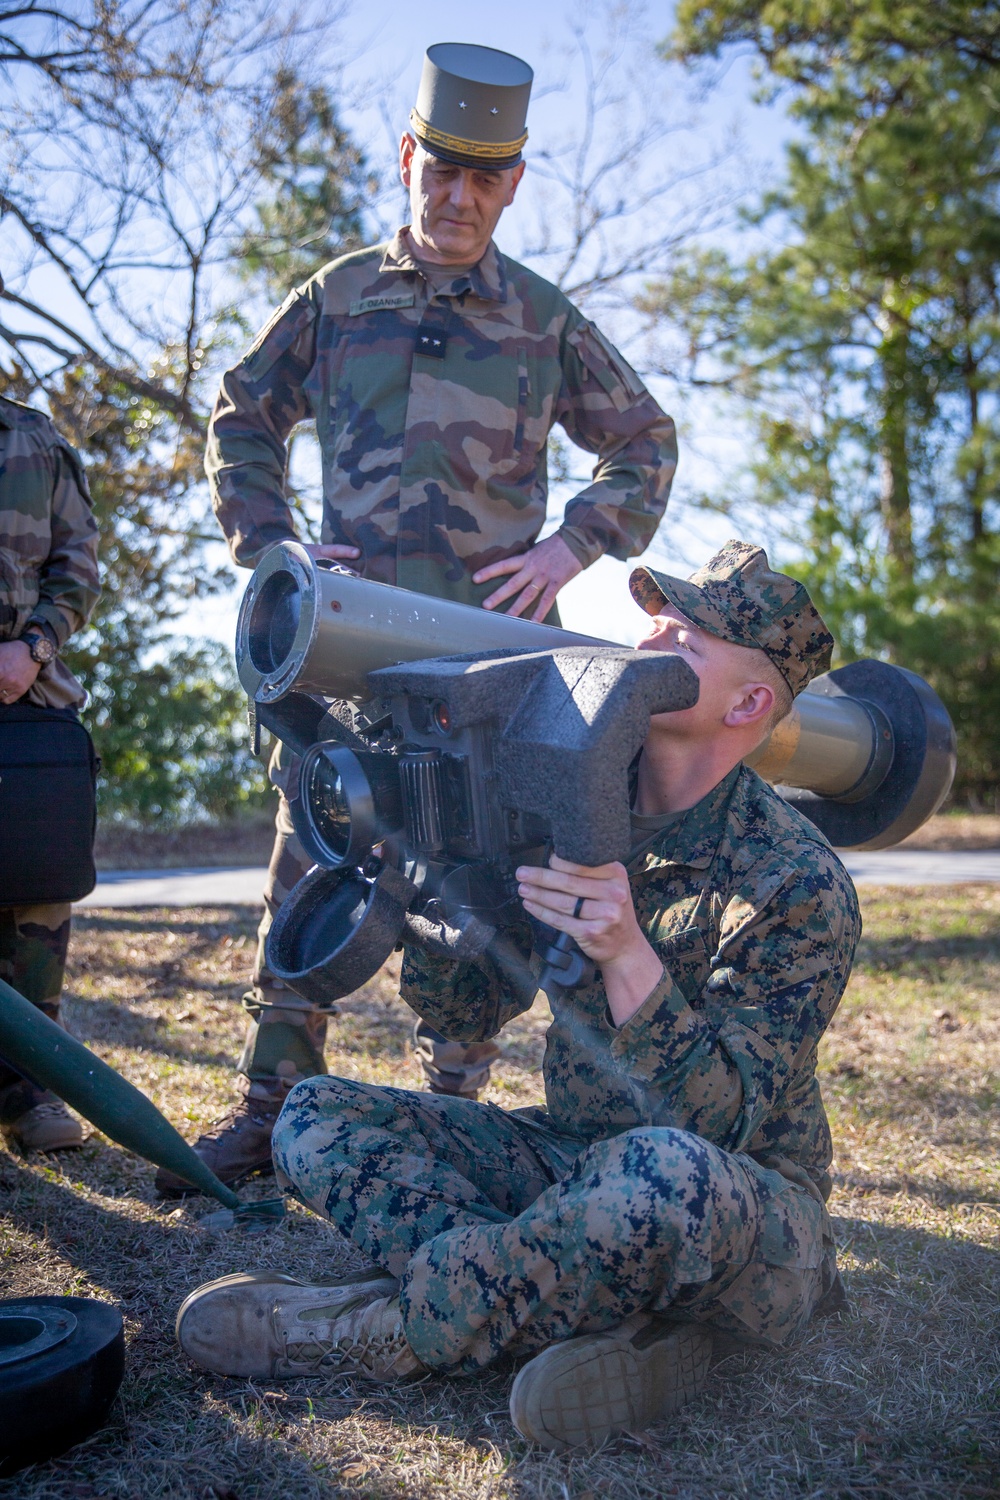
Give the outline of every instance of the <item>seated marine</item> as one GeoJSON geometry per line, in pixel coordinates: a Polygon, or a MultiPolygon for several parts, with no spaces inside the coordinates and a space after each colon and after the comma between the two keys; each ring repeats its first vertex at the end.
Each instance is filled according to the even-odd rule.
{"type": "MultiPolygon", "coordinates": [[[[771,570],[762,549],[733,541],[686,582],[641,566],[631,576],[632,594],[653,619],[641,649],[678,652],[700,678],[700,697],[691,709],[654,716],[634,771],[632,851],[627,866],[580,867],[559,858],[517,870],[525,912],[572,937],[597,966],[594,979],[554,999],[544,1062],[546,1106],[505,1111],[495,1105],[319,1075],[292,1089],[273,1135],[278,1179],[364,1251],[374,1269],[332,1285],[312,1285],[275,1271],[224,1277],[191,1292],[177,1313],[179,1343],[201,1368],[234,1376],[269,1378],[341,1370],[389,1383],[432,1373],[470,1375],[506,1354],[528,1358],[512,1384],[511,1415],[520,1434],[554,1450],[646,1427],[698,1393],[706,1377],[714,1330],[775,1347],[793,1338],[836,1285],[835,1249],[827,1209],[831,1140],[816,1073],[817,1046],[847,984],[861,925],[853,884],[821,833],[743,763],[812,678],[828,667],[833,639],[801,583],[771,570]]],[[[400,992],[444,1036],[467,1042],[493,1037],[523,1007],[488,958],[464,963],[408,949],[400,992]]]]}

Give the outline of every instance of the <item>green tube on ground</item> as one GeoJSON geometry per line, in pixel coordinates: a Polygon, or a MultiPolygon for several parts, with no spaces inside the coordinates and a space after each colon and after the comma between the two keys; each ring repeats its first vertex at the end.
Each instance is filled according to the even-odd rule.
{"type": "Polygon", "coordinates": [[[53,1092],[114,1141],[156,1165],[169,1169],[234,1211],[243,1207],[237,1194],[224,1185],[144,1094],[40,1011],[11,986],[0,980],[0,1056],[39,1085],[53,1092]]]}

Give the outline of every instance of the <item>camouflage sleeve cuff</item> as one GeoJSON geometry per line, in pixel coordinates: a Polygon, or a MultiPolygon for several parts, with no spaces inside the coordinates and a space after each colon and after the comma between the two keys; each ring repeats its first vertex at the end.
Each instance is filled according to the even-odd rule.
{"type": "MultiPolygon", "coordinates": [[[[230,542],[230,551],[234,561],[241,567],[255,569],[267,554],[276,546],[286,541],[301,541],[294,529],[288,527],[287,531],[283,529],[277,534],[269,535],[262,540],[259,533],[252,537],[235,537],[230,542]]],[[[275,531],[276,527],[268,530],[275,531]]]]}
{"type": "Polygon", "coordinates": [[[61,644],[59,637],[54,626],[46,619],[36,611],[29,619],[25,628],[26,631],[37,630],[58,650],[61,644]]]}
{"type": "Polygon", "coordinates": [[[628,1074],[650,1083],[666,1069],[672,1068],[689,1048],[700,1040],[700,1028],[690,1026],[695,1017],[684,996],[666,967],[661,979],[633,1016],[615,1031],[611,1043],[612,1056],[623,1063],[628,1074]]]}
{"type": "Polygon", "coordinates": [[[604,545],[591,537],[585,529],[564,523],[555,534],[560,537],[584,568],[591,566],[605,551],[604,545]]]}
{"type": "Polygon", "coordinates": [[[63,610],[53,602],[40,598],[34,607],[29,625],[33,622],[48,628],[46,633],[51,632],[52,642],[59,650],[64,645],[73,632],[63,610]]]}

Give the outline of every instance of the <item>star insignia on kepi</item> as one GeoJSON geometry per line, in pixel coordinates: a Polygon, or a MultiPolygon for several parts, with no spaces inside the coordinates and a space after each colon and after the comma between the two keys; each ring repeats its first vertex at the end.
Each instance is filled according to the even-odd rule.
{"type": "Polygon", "coordinates": [[[494,106],[490,111],[491,115],[497,115],[499,112],[498,108],[494,106]]]}
{"type": "Polygon", "coordinates": [[[467,105],[465,101],[459,101],[459,108],[463,110],[467,108],[467,105]]]}

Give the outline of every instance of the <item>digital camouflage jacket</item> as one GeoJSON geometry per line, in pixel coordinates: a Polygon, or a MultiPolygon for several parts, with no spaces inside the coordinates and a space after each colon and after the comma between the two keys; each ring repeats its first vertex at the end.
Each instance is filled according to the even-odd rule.
{"type": "Polygon", "coordinates": [[[322,541],[356,545],[363,555],[357,566],[366,577],[477,605],[497,584],[473,585],[473,571],[530,548],[547,514],[547,436],[556,423],[597,460],[592,484],[568,504],[560,534],[585,566],[606,551],[623,560],[647,547],[664,512],[676,461],[675,427],[619,354],[557,288],[498,251],[493,244],[469,273],[426,277],[401,230],[391,242],[337,259],[290,295],[237,366],[225,375],[211,424],[206,463],[216,512],[236,561],[252,567],[268,547],[297,533],[284,491],[287,437],[297,422],[314,417],[322,456],[324,507],[322,541]]]}
{"type": "MultiPolygon", "coordinates": [[[[87,483],[79,456],[45,414],[0,396],[0,641],[18,638],[30,620],[46,623],[60,648],[89,618],[100,592],[97,556],[98,534],[87,483]]],[[[47,707],[82,707],[87,694],[58,657],[41,669],[25,700],[47,707]]]]}
{"type": "MultiPolygon", "coordinates": [[[[832,1145],[815,1069],[818,1043],[846,987],[861,927],[854,885],[822,834],[750,769],[738,767],[632,863],[630,877],[637,919],[664,962],[664,977],[636,1014],[621,1029],[613,1027],[600,978],[554,1001],[544,1063],[547,1111],[528,1112],[587,1144],[642,1125],[670,1126],[694,1132],[727,1151],[747,1153],[793,1177],[804,1171],[826,1196],[832,1145]]],[[[415,1010],[452,1040],[492,1037],[519,1009],[495,968],[437,959],[411,947],[405,952],[401,994],[415,1010]]]]}

